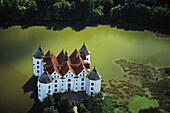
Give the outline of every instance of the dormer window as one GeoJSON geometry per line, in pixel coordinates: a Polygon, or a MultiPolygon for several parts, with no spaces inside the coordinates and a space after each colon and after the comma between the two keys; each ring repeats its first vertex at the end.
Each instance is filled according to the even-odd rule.
{"type": "Polygon", "coordinates": [[[53,55],[50,55],[51,58],[53,58],[53,55]]]}

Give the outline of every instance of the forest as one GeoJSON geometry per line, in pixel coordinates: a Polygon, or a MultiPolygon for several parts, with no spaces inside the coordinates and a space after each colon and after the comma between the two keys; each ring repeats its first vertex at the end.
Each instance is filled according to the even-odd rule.
{"type": "Polygon", "coordinates": [[[138,31],[148,30],[153,32],[157,32],[165,34],[170,34],[170,1],[168,0],[0,0],[0,27],[4,29],[16,25],[20,25],[23,30],[31,26],[44,26],[48,29],[57,30],[61,30],[67,27],[71,27],[74,31],[80,31],[84,29],[88,26],[94,27],[98,25],[108,25],[111,27],[115,27],[127,30],[140,30],[138,31]]]}

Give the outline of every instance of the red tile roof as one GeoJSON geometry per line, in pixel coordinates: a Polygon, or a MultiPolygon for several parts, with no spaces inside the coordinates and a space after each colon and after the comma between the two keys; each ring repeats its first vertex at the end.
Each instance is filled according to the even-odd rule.
{"type": "Polygon", "coordinates": [[[64,58],[65,54],[64,50],[61,51],[57,57],[49,50],[44,57],[43,60],[45,63],[44,68],[45,66],[45,68],[48,72],[51,75],[55,70],[59,75],[64,76],[70,69],[71,71],[74,75],[78,75],[84,68],[89,74],[89,72],[90,71],[86,70],[90,68],[90,64],[85,63],[84,60],[85,58],[86,60],[86,56],[85,55],[81,55],[79,51],[76,48],[70,56],[69,55],[68,61],[64,61],[64,58]]]}

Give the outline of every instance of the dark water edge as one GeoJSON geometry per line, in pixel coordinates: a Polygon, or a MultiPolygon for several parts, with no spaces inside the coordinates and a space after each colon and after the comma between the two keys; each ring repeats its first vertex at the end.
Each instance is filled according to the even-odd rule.
{"type": "Polygon", "coordinates": [[[33,26],[42,26],[47,27],[45,28],[49,30],[60,31],[64,29],[64,28],[69,27],[73,29],[71,30],[78,31],[76,32],[83,30],[87,27],[95,27],[99,25],[108,25],[112,28],[115,27],[119,29],[124,29],[126,31],[130,31],[128,30],[135,31],[142,31],[147,30],[153,32],[155,32],[157,34],[170,35],[170,28],[167,26],[158,27],[156,26],[152,26],[152,22],[151,25],[146,26],[139,23],[140,24],[136,25],[123,21],[120,21],[116,22],[109,20],[108,21],[100,19],[101,20],[94,21],[96,20],[90,21],[81,21],[83,20],[77,21],[56,21],[50,20],[52,21],[46,20],[32,21],[28,20],[20,21],[1,20],[0,23],[0,28],[5,29],[6,29],[13,26],[21,26],[22,29],[26,29],[33,26]]]}
{"type": "Polygon", "coordinates": [[[32,76],[25,84],[24,84],[22,88],[23,88],[24,92],[25,93],[32,92],[32,95],[31,93],[30,99],[34,99],[34,103],[32,107],[28,112],[29,113],[42,113],[41,104],[38,99],[38,94],[37,96],[38,92],[37,85],[37,80],[38,78],[33,75],[32,76]]]}

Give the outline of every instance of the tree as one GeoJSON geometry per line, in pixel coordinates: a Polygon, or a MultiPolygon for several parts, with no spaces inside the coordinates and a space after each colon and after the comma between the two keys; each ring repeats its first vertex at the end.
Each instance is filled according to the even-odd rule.
{"type": "Polygon", "coordinates": [[[143,109],[138,112],[140,113],[163,113],[160,111],[158,110],[160,109],[151,107],[147,109],[143,109]]]}
{"type": "Polygon", "coordinates": [[[59,113],[74,113],[73,108],[73,104],[69,98],[67,97],[63,97],[63,99],[62,97],[58,103],[58,107],[59,113]]]}
{"type": "Polygon", "coordinates": [[[44,108],[44,109],[43,113],[58,113],[58,110],[53,107],[55,106],[52,106],[48,107],[44,108]]]}
{"type": "Polygon", "coordinates": [[[63,0],[59,2],[55,2],[57,3],[53,4],[53,7],[56,21],[57,20],[66,20],[71,19],[71,15],[72,13],[71,8],[72,10],[72,4],[67,1],[63,0]]]}
{"type": "Polygon", "coordinates": [[[79,103],[78,106],[78,113],[90,113],[86,108],[84,104],[83,103],[79,103]]]}
{"type": "Polygon", "coordinates": [[[53,106],[55,104],[53,96],[49,94],[47,94],[47,97],[43,99],[42,106],[43,109],[47,107],[53,106]]]}

